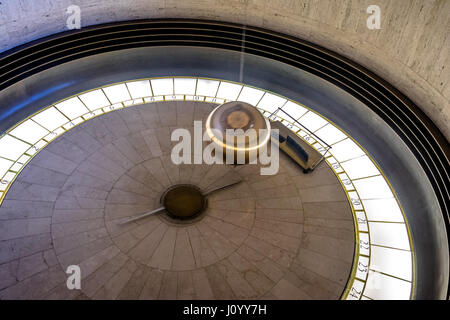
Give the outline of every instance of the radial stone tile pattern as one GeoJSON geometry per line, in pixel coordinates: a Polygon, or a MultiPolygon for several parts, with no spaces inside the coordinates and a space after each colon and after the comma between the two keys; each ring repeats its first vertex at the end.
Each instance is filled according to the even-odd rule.
{"type": "Polygon", "coordinates": [[[0,208],[0,299],[339,299],[351,271],[355,238],[351,209],[341,185],[328,166],[324,162],[312,173],[306,174],[284,154],[280,154],[280,171],[274,176],[261,176],[259,165],[239,165],[173,164],[169,155],[175,142],[170,139],[172,130],[180,127],[192,130],[194,120],[204,120],[215,105],[201,102],[158,102],[114,111],[85,122],[52,142],[27,165],[12,186],[0,208]],[[160,196],[171,186],[178,184],[193,184],[205,192],[241,178],[241,183],[208,195],[206,210],[201,217],[186,223],[175,223],[162,212],[133,222],[120,224],[125,220],[160,207],[160,196]],[[68,290],[66,268],[70,265],[78,265],[81,270],[81,290],[68,290]]]}

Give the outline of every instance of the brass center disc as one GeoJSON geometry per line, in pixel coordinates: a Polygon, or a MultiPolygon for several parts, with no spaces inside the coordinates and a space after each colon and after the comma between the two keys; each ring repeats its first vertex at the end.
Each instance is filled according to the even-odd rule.
{"type": "Polygon", "coordinates": [[[192,185],[175,185],[170,188],[163,194],[162,199],[162,203],[166,210],[169,216],[175,219],[185,220],[194,218],[199,215],[204,208],[206,204],[205,198],[201,192],[198,188],[192,185]]]}
{"type": "Polygon", "coordinates": [[[239,129],[243,128],[248,125],[248,124],[250,120],[249,116],[244,112],[240,111],[232,111],[227,117],[227,123],[231,128],[235,129],[239,129]]]}

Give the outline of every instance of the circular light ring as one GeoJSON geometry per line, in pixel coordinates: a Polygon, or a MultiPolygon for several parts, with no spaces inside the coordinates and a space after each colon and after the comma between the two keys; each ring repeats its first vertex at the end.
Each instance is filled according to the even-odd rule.
{"type": "Polygon", "coordinates": [[[327,149],[322,140],[332,147],[328,152],[325,159],[341,183],[351,205],[355,226],[356,243],[353,268],[342,299],[410,299],[414,291],[414,264],[411,235],[402,209],[389,183],[377,164],[351,137],[335,125],[306,106],[268,91],[233,82],[214,79],[191,77],[165,77],[134,80],[97,88],[65,99],[45,108],[25,119],[0,136],[0,204],[13,182],[20,172],[38,152],[54,139],[79,124],[92,118],[114,110],[135,105],[160,101],[200,101],[220,104],[229,101],[239,100],[253,104],[266,116],[274,120],[279,120],[319,152],[325,154],[327,149]],[[277,114],[271,115],[279,107],[292,116],[301,124],[288,121],[277,114]],[[320,138],[316,139],[305,127],[320,138]]]}

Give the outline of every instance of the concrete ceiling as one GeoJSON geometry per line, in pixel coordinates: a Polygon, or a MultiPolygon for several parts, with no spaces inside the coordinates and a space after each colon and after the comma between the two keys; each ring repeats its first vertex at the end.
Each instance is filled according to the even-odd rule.
{"type": "Polygon", "coordinates": [[[433,120],[450,141],[450,34],[450,0],[376,0],[381,9],[381,30],[369,30],[366,25],[366,21],[369,16],[365,9],[375,1],[367,0],[134,0],[61,0],[56,2],[51,0],[0,0],[0,52],[38,38],[67,30],[66,23],[67,16],[66,9],[71,3],[81,7],[81,27],[109,22],[139,19],[164,18],[190,18],[220,20],[260,27],[281,32],[305,39],[335,51],[361,64],[393,84],[411,99],[433,120]]]}

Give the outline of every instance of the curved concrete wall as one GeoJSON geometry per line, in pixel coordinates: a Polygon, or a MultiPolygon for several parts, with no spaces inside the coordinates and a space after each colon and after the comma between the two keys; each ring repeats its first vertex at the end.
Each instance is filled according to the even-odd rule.
{"type": "Polygon", "coordinates": [[[81,7],[81,27],[110,22],[138,19],[165,18],[190,18],[220,20],[245,24],[278,31],[311,41],[344,55],[373,71],[398,88],[419,106],[436,124],[446,137],[450,141],[450,49],[450,1],[442,0],[403,1],[385,0],[370,1],[366,0],[166,0],[62,0],[56,2],[51,0],[25,0],[19,1],[8,0],[0,2],[0,24],[2,28],[0,35],[0,52],[41,37],[66,30],[67,8],[71,3],[81,7]],[[378,4],[381,9],[381,30],[369,30],[365,24],[369,14],[365,11],[370,4],[378,4]]]}

